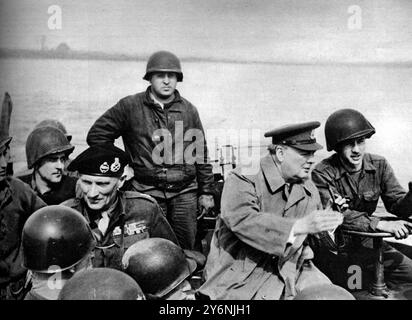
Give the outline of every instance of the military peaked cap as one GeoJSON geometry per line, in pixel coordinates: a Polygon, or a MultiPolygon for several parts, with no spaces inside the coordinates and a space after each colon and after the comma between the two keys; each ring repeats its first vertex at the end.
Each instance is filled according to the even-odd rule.
{"type": "Polygon", "coordinates": [[[308,122],[297,124],[286,125],[268,132],[263,135],[266,137],[272,137],[272,144],[280,144],[290,146],[300,150],[309,151],[314,151],[324,148],[319,144],[317,143],[314,134],[314,130],[320,126],[320,122],[316,121],[311,121],[313,122],[308,122]]]}

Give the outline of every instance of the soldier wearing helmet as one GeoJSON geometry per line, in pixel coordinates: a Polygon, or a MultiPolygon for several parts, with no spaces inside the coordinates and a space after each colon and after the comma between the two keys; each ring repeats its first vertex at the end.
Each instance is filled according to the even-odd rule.
{"type": "Polygon", "coordinates": [[[150,238],[138,242],[131,246],[124,254],[122,261],[122,266],[125,272],[131,276],[140,286],[145,294],[150,299],[175,300],[195,300],[194,292],[188,280],[196,268],[196,262],[190,259],[186,259],[185,252],[178,246],[172,242],[165,239],[155,238],[150,238]]]}
{"type": "Polygon", "coordinates": [[[93,262],[93,267],[106,267],[121,269],[121,259],[125,250],[137,241],[151,237],[161,237],[177,243],[176,237],[156,201],[150,196],[131,191],[119,191],[125,180],[124,169],[128,162],[128,158],[125,152],[111,144],[104,144],[91,146],[75,158],[69,166],[68,170],[79,172],[79,186],[82,192],[78,197],[70,199],[62,203],[78,211],[86,218],[90,225],[97,241],[93,262]]]}
{"type": "Polygon", "coordinates": [[[207,147],[202,124],[197,109],[176,90],[177,82],[183,81],[183,75],[179,59],[172,53],[165,51],[160,51],[155,53],[149,58],[144,79],[150,82],[150,86],[143,92],[123,98],[114,106],[105,112],[94,124],[88,133],[87,140],[89,145],[108,142],[113,143],[115,139],[122,136],[125,148],[131,159],[134,176],[127,188],[133,190],[151,195],[159,202],[178,238],[180,245],[186,249],[193,249],[197,227],[196,214],[202,210],[209,211],[214,205],[212,184],[213,180],[212,166],[208,161],[207,147]],[[193,148],[196,152],[186,152],[193,148]]]}
{"type": "Polygon", "coordinates": [[[63,131],[53,126],[41,126],[34,129],[27,138],[26,145],[26,154],[28,169],[34,169],[32,173],[19,176],[17,177],[32,187],[39,197],[49,205],[55,205],[60,203],[75,196],[77,178],[68,176],[65,172],[65,167],[68,156],[75,147],[71,145],[63,131]]]}
{"type": "Polygon", "coordinates": [[[3,103],[0,118],[0,223],[0,300],[9,299],[21,299],[25,281],[26,269],[21,265],[22,261],[22,256],[20,248],[21,232],[24,224],[28,217],[35,211],[46,205],[34,192],[31,188],[18,179],[7,175],[7,166],[10,156],[10,143],[12,139],[9,134],[9,127],[12,108],[12,104],[10,96],[6,93],[3,103]]]}
{"type": "Polygon", "coordinates": [[[76,274],[66,282],[59,295],[59,300],[146,300],[143,291],[133,278],[122,272],[114,269],[106,268],[94,268],[96,269],[85,270],[76,274]]]}
{"type": "Polygon", "coordinates": [[[51,205],[38,210],[29,217],[23,228],[22,234],[23,266],[30,271],[31,289],[25,298],[27,300],[56,300],[65,282],[77,272],[91,267],[91,258],[95,243],[93,234],[85,218],[75,210],[61,205],[51,205]]]}
{"type": "Polygon", "coordinates": [[[69,142],[71,142],[72,138],[72,135],[68,134],[65,126],[60,121],[53,119],[46,119],[41,121],[37,124],[36,125],[34,129],[36,129],[42,127],[47,127],[49,126],[54,127],[62,131],[66,137],[69,142]]]}
{"type": "MultiPolygon", "coordinates": [[[[54,127],[62,131],[70,143],[72,140],[72,135],[68,133],[66,127],[59,121],[55,119],[46,119],[41,121],[37,124],[36,125],[34,129],[42,127],[46,127],[49,126],[54,127]]],[[[78,178],[78,176],[77,172],[70,172],[66,170],[71,161],[70,157],[69,156],[65,163],[65,174],[73,177],[78,178]]]]}
{"type": "MultiPolygon", "coordinates": [[[[333,198],[339,199],[340,204],[334,208],[343,212],[344,220],[341,228],[358,231],[371,232],[390,232],[398,239],[406,238],[409,234],[412,223],[402,220],[386,220],[372,215],[376,209],[380,197],[387,211],[402,218],[409,217],[412,213],[412,183],[410,183],[408,192],[401,186],[395,176],[392,168],[384,157],[366,152],[366,140],[375,133],[375,129],[362,113],[353,109],[341,109],[331,114],[328,118],[325,125],[325,134],[328,151],[336,151],[331,156],[317,164],[312,173],[312,178],[319,190],[324,208],[334,202],[333,198]]],[[[374,269],[372,263],[374,254],[371,238],[361,238],[344,235],[339,228],[334,234],[326,234],[320,239],[313,239],[313,246],[317,265],[323,271],[335,282],[343,286],[347,286],[348,269],[349,265],[360,265],[364,273],[363,284],[364,289],[369,277],[374,269]],[[338,250],[343,254],[336,254],[338,250]]],[[[389,283],[412,282],[412,260],[385,243],[384,248],[385,272],[385,278],[389,283]]]]}

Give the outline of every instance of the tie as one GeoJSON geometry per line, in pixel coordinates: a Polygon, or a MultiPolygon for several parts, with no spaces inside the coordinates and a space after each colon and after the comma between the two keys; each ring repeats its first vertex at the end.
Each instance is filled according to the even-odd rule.
{"type": "Polygon", "coordinates": [[[98,228],[102,233],[104,236],[106,232],[109,224],[109,220],[110,220],[108,216],[107,212],[103,212],[102,214],[102,218],[99,220],[98,224],[98,228]]]}
{"type": "Polygon", "coordinates": [[[286,182],[284,186],[284,190],[285,198],[287,199],[289,198],[290,192],[292,188],[292,185],[291,185],[287,183],[286,182]]]}

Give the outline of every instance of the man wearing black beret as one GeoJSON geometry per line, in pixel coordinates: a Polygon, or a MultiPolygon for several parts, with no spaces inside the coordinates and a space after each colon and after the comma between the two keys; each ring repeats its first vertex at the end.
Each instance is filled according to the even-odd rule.
{"type": "Polygon", "coordinates": [[[247,174],[240,167],[230,173],[225,183],[222,196],[221,211],[211,243],[211,247],[205,270],[206,281],[199,290],[201,294],[213,299],[236,299],[251,300],[292,299],[301,291],[316,285],[331,283],[329,279],[315,267],[311,260],[314,254],[306,242],[307,235],[335,229],[342,221],[341,215],[329,209],[323,210],[318,190],[308,179],[315,151],[321,148],[314,136],[314,129],[320,126],[320,122],[310,122],[294,125],[289,125],[269,132],[264,135],[273,139],[269,149],[270,153],[260,160],[260,170],[254,174],[247,174]]]}
{"type": "Polygon", "coordinates": [[[88,220],[97,241],[93,263],[93,267],[109,267],[121,270],[121,259],[125,250],[134,243],[139,240],[151,237],[165,238],[177,244],[177,238],[163,214],[161,209],[155,200],[151,197],[137,192],[127,191],[123,192],[119,190],[125,181],[124,167],[128,164],[128,158],[125,152],[111,144],[93,145],[87,149],[70,163],[68,171],[79,171],[79,184],[83,197],[70,199],[61,204],[77,209],[88,220]]]}

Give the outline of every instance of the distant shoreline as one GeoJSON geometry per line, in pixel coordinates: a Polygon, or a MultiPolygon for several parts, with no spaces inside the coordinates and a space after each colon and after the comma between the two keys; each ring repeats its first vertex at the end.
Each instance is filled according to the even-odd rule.
{"type": "MultiPolygon", "coordinates": [[[[107,53],[96,51],[86,51],[68,50],[63,52],[53,49],[42,50],[22,49],[16,49],[0,48],[0,58],[34,59],[48,59],[71,60],[91,60],[114,61],[125,61],[146,62],[149,56],[113,53],[107,53]]],[[[180,59],[184,62],[199,62],[220,63],[243,64],[277,65],[296,66],[342,66],[365,67],[391,67],[412,68],[412,61],[400,62],[345,62],[323,61],[271,61],[245,60],[227,59],[208,57],[184,57],[180,59]]]]}

